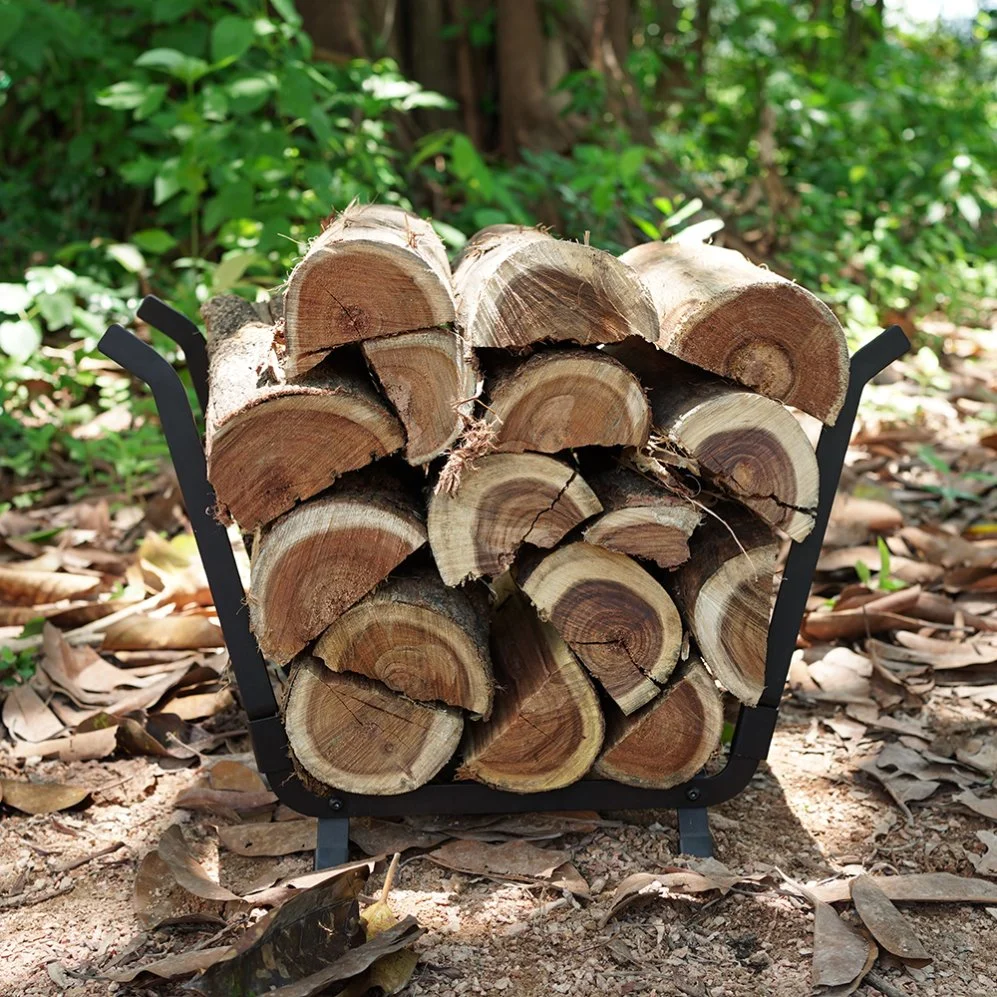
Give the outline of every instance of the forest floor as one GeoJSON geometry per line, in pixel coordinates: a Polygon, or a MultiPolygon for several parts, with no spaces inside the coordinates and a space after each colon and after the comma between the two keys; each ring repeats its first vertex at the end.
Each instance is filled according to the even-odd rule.
{"type": "MultiPolygon", "coordinates": [[[[405,993],[535,995],[803,995],[811,993],[813,964],[835,956],[842,938],[815,928],[814,885],[871,874],[952,873],[983,903],[900,903],[903,919],[932,959],[903,962],[883,950],[872,970],[827,993],[986,996],[997,992],[997,630],[997,371],[984,346],[994,332],[937,325],[945,356],[940,367],[924,351],[904,361],[867,394],[768,761],[740,796],[710,811],[718,865],[680,857],[674,812],[629,812],[392,825],[357,822],[351,854],[379,856],[362,896],[377,896],[391,852],[403,852],[388,898],[396,916],[414,915],[426,931],[414,944],[421,958],[405,993]],[[672,874],[680,866],[700,871],[698,885],[647,892],[638,903],[614,909],[614,890],[632,873],[672,874]],[[865,614],[857,637],[848,607],[902,586],[904,628],[865,614]],[[550,857],[527,873],[511,862],[505,875],[493,849],[503,842],[550,857]],[[462,868],[489,868],[486,876],[441,865],[451,839],[462,841],[462,868]]],[[[161,482],[130,502],[95,495],[0,516],[0,568],[49,573],[36,601],[52,626],[42,637],[22,637],[23,619],[8,611],[0,642],[24,654],[43,641],[39,671],[3,703],[7,737],[0,743],[0,995],[179,994],[187,973],[113,978],[155,961],[229,943],[276,902],[273,888],[310,871],[314,826],[276,805],[255,775],[244,724],[219,654],[172,649],[191,628],[205,647],[217,646],[204,581],[161,482]],[[101,630],[80,579],[115,577],[138,609],[101,630]],[[283,855],[240,855],[261,824],[284,826],[267,837],[283,855]],[[106,720],[127,694],[135,697],[129,724],[106,720]],[[116,670],[101,672],[81,625],[102,639],[96,649],[116,670]],[[135,646],[133,622],[160,636],[158,646],[135,646]],[[77,788],[33,795],[41,782],[77,788]],[[149,538],[149,530],[178,535],[171,544],[149,538]]],[[[836,906],[843,923],[859,926],[845,887],[836,906]]]]}

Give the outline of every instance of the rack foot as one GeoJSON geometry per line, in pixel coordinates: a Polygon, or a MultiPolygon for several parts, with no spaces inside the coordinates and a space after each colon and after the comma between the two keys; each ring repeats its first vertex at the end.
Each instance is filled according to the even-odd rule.
{"type": "Polygon", "coordinates": [[[317,871],[346,863],[348,859],[349,845],[349,819],[344,817],[331,817],[318,819],[317,844],[315,855],[315,870],[317,871]]]}
{"type": "Polygon", "coordinates": [[[679,839],[679,852],[683,854],[706,858],[713,857],[713,842],[709,827],[708,811],[706,807],[694,807],[678,809],[679,839]]]}

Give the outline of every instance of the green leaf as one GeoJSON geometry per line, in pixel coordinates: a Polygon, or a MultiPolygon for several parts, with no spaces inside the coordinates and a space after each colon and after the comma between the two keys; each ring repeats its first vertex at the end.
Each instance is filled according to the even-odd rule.
{"type": "Polygon", "coordinates": [[[146,51],[135,60],[135,66],[153,69],[162,71],[177,79],[190,83],[195,82],[211,70],[209,64],[201,59],[186,55],[178,50],[166,48],[159,48],[146,51]]]}
{"type": "Polygon", "coordinates": [[[31,305],[32,295],[24,285],[11,283],[0,283],[0,313],[17,314],[25,310],[31,305]]]}
{"type": "Polygon", "coordinates": [[[855,564],[855,571],[860,581],[864,585],[868,585],[872,574],[871,570],[865,562],[859,559],[855,564]]]}
{"type": "Polygon", "coordinates": [[[228,95],[237,106],[236,110],[240,113],[248,113],[258,109],[268,100],[270,95],[277,85],[277,79],[271,74],[256,75],[244,77],[229,84],[227,88],[228,95]]]}
{"type": "Polygon", "coordinates": [[[211,56],[213,61],[229,63],[238,59],[251,47],[255,39],[255,29],[252,21],[234,16],[225,16],[215,23],[211,33],[211,56]]]}
{"type": "Polygon", "coordinates": [[[453,137],[450,150],[451,169],[458,179],[465,180],[474,175],[483,164],[472,142],[467,136],[457,132],[453,137]]]}
{"type": "Polygon", "coordinates": [[[118,110],[131,110],[139,107],[147,98],[149,85],[135,80],[126,80],[114,84],[99,92],[96,98],[96,104],[118,110]]]}
{"type": "Polygon", "coordinates": [[[886,542],[883,537],[877,537],[877,547],[879,552],[880,562],[879,574],[880,578],[880,586],[882,589],[884,580],[888,580],[890,574],[891,554],[886,542]]]}
{"type": "Polygon", "coordinates": [[[195,7],[199,0],[155,0],[152,9],[152,21],[157,24],[174,22],[188,13],[195,7]]]}
{"type": "Polygon", "coordinates": [[[24,20],[25,12],[23,3],[8,3],[0,3],[0,50],[4,47],[17,33],[24,20]]]}
{"type": "Polygon", "coordinates": [[[21,361],[27,360],[38,348],[42,341],[42,335],[36,324],[27,320],[0,322],[0,350],[15,359],[21,361]]]}
{"type": "Polygon", "coordinates": [[[271,0],[272,6],[283,19],[287,23],[293,27],[299,27],[302,22],[302,16],[297,12],[293,0],[271,0]]]}
{"type": "Polygon", "coordinates": [[[180,191],[181,185],[179,174],[179,161],[175,157],[164,161],[154,180],[154,205],[159,206],[171,198],[180,191]]]}
{"type": "Polygon", "coordinates": [[[167,252],[177,245],[177,240],[162,228],[152,228],[139,231],[132,235],[132,242],[141,250],[155,254],[161,254],[167,252]]]}
{"type": "Polygon", "coordinates": [[[982,212],[978,202],[971,194],[962,194],[956,200],[956,205],[960,213],[965,219],[974,229],[978,227],[981,217],[982,212]]]}
{"type": "Polygon", "coordinates": [[[693,215],[703,207],[703,203],[701,199],[697,198],[693,198],[685,204],[663,222],[663,227],[668,228],[672,228],[693,215]]]}
{"type": "Polygon", "coordinates": [[[64,291],[40,295],[35,299],[40,313],[49,329],[53,331],[64,328],[72,323],[74,310],[74,300],[71,294],[64,291]]]}
{"type": "Polygon", "coordinates": [[[724,222],[717,218],[708,218],[684,228],[669,239],[670,242],[685,244],[703,243],[724,228],[724,222]]]}
{"type": "Polygon", "coordinates": [[[626,183],[634,179],[642,166],[645,158],[645,150],[639,147],[630,147],[621,154],[618,163],[618,170],[620,178],[626,183]]]}
{"type": "Polygon", "coordinates": [[[133,273],[143,273],[147,268],[146,262],[143,256],[135,245],[124,243],[107,245],[106,250],[109,256],[121,265],[126,270],[133,273]]]}
{"type": "Polygon", "coordinates": [[[447,246],[454,250],[458,251],[463,248],[467,241],[467,236],[457,228],[449,224],[433,219],[431,223],[434,229],[447,246]]]}
{"type": "Polygon", "coordinates": [[[652,204],[664,215],[667,216],[671,215],[674,209],[672,201],[670,199],[663,197],[657,197],[652,200],[652,204]]]}
{"type": "Polygon", "coordinates": [[[212,284],[213,293],[217,294],[226,292],[238,283],[248,268],[258,258],[255,252],[244,252],[225,258],[215,269],[212,284]]]}
{"type": "Polygon", "coordinates": [[[630,214],[630,220],[651,240],[659,240],[660,234],[656,226],[648,220],[636,215],[630,214]]]}

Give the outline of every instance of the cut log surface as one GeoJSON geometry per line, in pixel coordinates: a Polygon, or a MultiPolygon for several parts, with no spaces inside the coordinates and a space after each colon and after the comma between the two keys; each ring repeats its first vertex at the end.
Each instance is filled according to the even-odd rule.
{"type": "Polygon", "coordinates": [[[745,509],[731,503],[718,506],[713,510],[720,519],[708,515],[690,543],[692,557],[675,572],[676,599],[706,664],[714,675],[730,692],[747,705],[756,705],[764,689],[769,622],[772,602],[772,583],[779,547],[770,529],[759,519],[745,509]]]}
{"type": "Polygon", "coordinates": [[[295,759],[306,773],[327,787],[360,794],[391,795],[412,791],[432,779],[452,756],[459,743],[464,723],[459,710],[414,702],[367,678],[335,673],[307,656],[295,664],[288,688],[284,711],[285,728],[295,759]]]}
{"type": "Polygon", "coordinates": [[[619,467],[592,477],[591,484],[605,511],[585,529],[583,537],[586,542],[641,559],[653,560],[660,568],[673,568],[689,558],[688,539],[701,520],[701,513],[691,502],[678,496],[641,474],[625,467],[619,467]]]}
{"type": "Polygon", "coordinates": [[[488,644],[487,595],[473,601],[464,591],[446,588],[433,572],[414,576],[391,579],[337,619],[320,637],[313,652],[333,671],[357,673],[378,680],[391,689],[417,701],[438,701],[484,717],[491,713],[494,687],[488,644]]]}
{"type": "Polygon", "coordinates": [[[338,476],[400,449],[404,441],[401,425],[375,390],[362,364],[345,364],[335,371],[324,365],[295,385],[278,380],[272,371],[273,326],[261,322],[253,305],[235,296],[217,296],[202,307],[208,335],[210,398],[206,414],[206,447],[208,474],[222,514],[236,520],[244,531],[251,531],[328,487],[338,476]]]}
{"type": "Polygon", "coordinates": [[[620,258],[636,270],[652,294],[660,325],[659,346],[675,356],[833,424],[843,403],[849,375],[847,346],[842,328],[829,308],[810,292],[766,269],[755,266],[738,252],[709,245],[653,242],[632,248],[620,258]]]}
{"type": "Polygon", "coordinates": [[[448,448],[455,440],[473,409],[478,374],[472,358],[458,334],[447,329],[427,329],[364,342],[364,354],[405,428],[407,440],[404,454],[411,465],[424,465],[448,448]]]}
{"type": "Polygon", "coordinates": [[[455,266],[454,283],[458,298],[458,321],[474,347],[522,348],[541,341],[565,341],[586,344],[615,342],[634,335],[655,341],[658,327],[655,310],[647,290],[629,267],[602,250],[554,238],[538,229],[496,224],[480,231],[467,243],[455,266]]]}
{"type": "Polygon", "coordinates": [[[462,766],[456,772],[457,779],[472,779],[500,789],[521,793],[541,792],[569,785],[586,774],[597,756],[603,741],[604,724],[596,691],[573,654],[551,625],[542,622],[521,594],[516,593],[498,608],[492,626],[492,643],[497,679],[501,687],[491,720],[467,725],[462,766]]]}
{"type": "Polygon", "coordinates": [[[798,420],[780,403],[711,376],[652,347],[625,344],[614,354],[636,372],[648,389],[655,435],[662,436],[667,446],[694,462],[696,473],[705,474],[736,499],[795,540],[803,540],[812,530],[818,502],[818,470],[815,452],[798,420]]]}
{"type": "Polygon", "coordinates": [[[464,471],[455,495],[440,491],[430,499],[428,518],[429,541],[441,576],[446,585],[456,585],[467,579],[499,575],[510,566],[519,547],[526,542],[540,548],[554,547],[573,527],[602,510],[594,493],[574,469],[548,456],[533,454],[492,454],[478,460],[475,466],[464,471]]]}
{"type": "Polygon", "coordinates": [[[369,592],[426,540],[425,528],[413,504],[385,481],[379,483],[351,475],[336,486],[331,494],[304,504],[281,517],[263,534],[252,559],[250,608],[251,627],[265,656],[279,663],[287,663],[320,633],[369,592]]]}
{"type": "Polygon", "coordinates": [[[496,449],[507,452],[531,451],[549,453],[585,446],[643,446],[647,440],[650,422],[650,411],[640,382],[626,367],[601,352],[586,350],[562,350],[541,353],[499,372],[493,383],[487,385],[489,395],[486,418],[496,429],[496,449]]]}
{"type": "Polygon", "coordinates": [[[682,625],[676,607],[662,586],[631,557],[580,541],[560,548],[533,565],[524,563],[520,585],[543,617],[547,618],[624,713],[630,714],[655,697],[675,666],[682,641],[682,625]]]}
{"type": "Polygon", "coordinates": [[[429,223],[397,207],[381,205],[351,206],[345,210],[312,242],[307,253],[289,277],[285,299],[286,369],[290,378],[300,376],[336,346],[451,323],[455,316],[450,270],[444,246],[429,223]]]}
{"type": "Polygon", "coordinates": [[[617,714],[609,721],[605,748],[594,767],[596,774],[630,785],[647,788],[668,788],[681,784],[699,772],[719,745],[723,726],[723,709],[721,696],[711,676],[700,662],[694,660],[675,675],[660,697],[629,717],[617,714]]]}

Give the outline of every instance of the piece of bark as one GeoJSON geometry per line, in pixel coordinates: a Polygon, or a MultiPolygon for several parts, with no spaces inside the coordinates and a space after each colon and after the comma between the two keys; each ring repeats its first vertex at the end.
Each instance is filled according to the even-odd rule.
{"type": "Polygon", "coordinates": [[[363,353],[404,426],[406,435],[405,456],[409,463],[416,466],[427,463],[453,443],[473,409],[477,382],[477,371],[471,354],[458,334],[448,329],[425,329],[367,341],[363,345],[363,353]]]}
{"type": "Polygon", "coordinates": [[[649,345],[635,343],[618,346],[612,353],[639,376],[648,389],[653,425],[652,446],[662,445],[694,463],[693,472],[704,474],[766,521],[799,542],[812,531],[818,498],[818,472],[815,452],[799,422],[782,404],[712,376],[649,345]]]}
{"type": "Polygon", "coordinates": [[[710,671],[733,694],[747,705],[756,705],[764,688],[773,576],[779,547],[769,527],[747,510],[731,503],[716,506],[690,542],[691,558],[674,574],[676,600],[710,671]]]}
{"type": "Polygon", "coordinates": [[[284,709],[285,729],[296,761],[308,775],[326,787],[368,795],[394,795],[414,790],[434,777],[456,751],[464,722],[459,710],[415,702],[388,689],[381,684],[359,676],[333,672],[313,658],[303,657],[296,662],[289,682],[284,709]]]}
{"type": "Polygon", "coordinates": [[[303,504],[278,519],[262,536],[251,561],[250,622],[264,656],[285,665],[313,639],[379,583],[426,540],[426,531],[414,504],[398,490],[393,491],[386,479],[353,476],[337,485],[330,495],[303,504]]]}
{"type": "Polygon", "coordinates": [[[605,511],[582,533],[586,542],[635,557],[654,561],[661,568],[673,568],[689,558],[688,539],[702,519],[700,511],[690,502],[636,471],[621,466],[592,477],[590,483],[605,511]]]}
{"type": "Polygon", "coordinates": [[[489,395],[485,418],[496,430],[495,449],[506,452],[530,451],[552,453],[584,446],[643,446],[647,440],[650,423],[650,411],[640,382],[626,367],[598,350],[554,350],[536,354],[522,363],[505,365],[487,385],[489,395]]]}
{"type": "Polygon", "coordinates": [[[700,661],[692,661],[670,682],[661,695],[630,716],[617,714],[609,719],[605,748],[594,767],[599,775],[630,785],[649,788],[669,788],[690,779],[702,768],[719,745],[723,726],[723,709],[721,697],[712,678],[700,661]]]}
{"type": "Polygon", "coordinates": [[[658,322],[650,295],[631,268],[603,251],[577,243],[556,239],[539,229],[497,224],[480,231],[467,243],[455,265],[454,282],[458,300],[457,319],[473,347],[522,348],[541,341],[568,341],[585,345],[619,341],[633,335],[656,341],[658,322]]]}
{"type": "Polygon", "coordinates": [[[297,377],[314,366],[332,349],[343,344],[444,325],[455,320],[452,284],[445,248],[429,222],[392,205],[353,205],[338,215],[310,245],[308,252],[289,276],[284,302],[286,347],[285,368],[289,377],[297,377]]]}
{"type": "Polygon", "coordinates": [[[548,456],[533,454],[491,454],[464,471],[455,494],[439,491],[429,501],[428,524],[429,541],[442,579],[448,585],[456,585],[467,579],[499,575],[509,567],[522,543],[544,548],[554,547],[572,528],[602,510],[594,493],[573,468],[548,456]]]}
{"type": "Polygon", "coordinates": [[[500,690],[490,721],[467,724],[463,763],[456,773],[456,779],[472,779],[500,789],[523,793],[540,792],[570,785],[586,773],[597,756],[603,740],[604,723],[596,691],[574,655],[550,624],[543,623],[523,596],[515,592],[497,610],[492,626],[492,651],[500,690]]]}
{"type": "Polygon", "coordinates": [[[465,591],[445,587],[434,571],[415,576],[391,579],[342,615],[319,637],[314,652],[332,671],[357,673],[382,682],[391,689],[417,701],[439,701],[484,717],[491,713],[494,687],[488,644],[487,595],[473,601],[465,591]]]}
{"type": "Polygon", "coordinates": [[[651,292],[660,325],[659,346],[681,359],[813,415],[828,424],[834,424],[844,399],[849,375],[848,353],[843,330],[830,309],[813,294],[775,273],[752,264],[738,252],[706,244],[649,242],[629,250],[620,258],[635,269],[651,292]]]}
{"type": "Polygon", "coordinates": [[[674,603],[658,582],[634,560],[625,555],[583,542],[569,544],[540,559],[528,559],[521,567],[519,578],[521,587],[540,612],[541,618],[549,620],[590,672],[598,680],[624,713],[629,715],[654,698],[675,667],[682,641],[682,624],[674,603]]]}
{"type": "Polygon", "coordinates": [[[282,382],[272,373],[273,326],[261,322],[253,306],[237,296],[226,295],[210,299],[202,308],[207,330],[210,394],[205,420],[207,469],[222,514],[236,520],[244,531],[252,531],[329,486],[337,477],[399,449],[405,441],[400,423],[377,393],[361,364],[324,365],[297,383],[282,382]]]}

